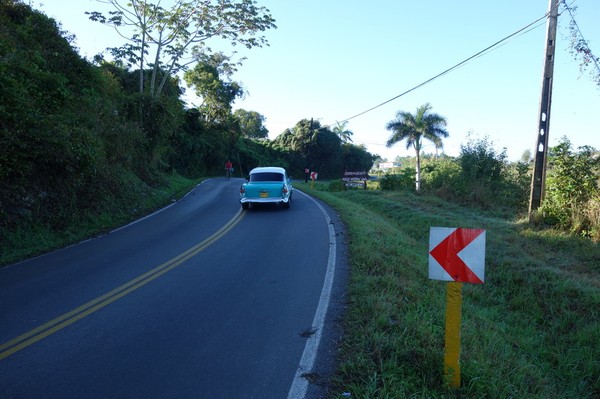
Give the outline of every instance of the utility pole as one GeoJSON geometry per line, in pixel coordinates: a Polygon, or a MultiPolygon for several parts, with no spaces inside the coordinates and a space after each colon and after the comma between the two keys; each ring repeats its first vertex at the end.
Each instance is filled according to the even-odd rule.
{"type": "Polygon", "coordinates": [[[533,211],[539,208],[544,197],[548,146],[549,141],[548,136],[549,132],[554,62],[556,38],[559,0],[549,0],[549,6],[547,26],[545,58],[544,64],[540,105],[537,143],[534,154],[534,169],[532,178],[529,208],[529,220],[531,221],[533,211]]]}

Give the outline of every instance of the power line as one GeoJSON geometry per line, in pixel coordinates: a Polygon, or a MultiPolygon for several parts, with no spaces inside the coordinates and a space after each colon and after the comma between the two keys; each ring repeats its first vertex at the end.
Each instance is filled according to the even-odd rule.
{"type": "Polygon", "coordinates": [[[404,92],[396,96],[377,105],[355,115],[345,119],[338,123],[343,123],[363,115],[378,108],[399,98],[425,85],[450,72],[462,66],[471,60],[480,56],[501,44],[511,38],[522,33],[524,34],[537,27],[537,26],[531,27],[534,25],[547,18],[548,14],[547,12],[545,15],[539,18],[520,29],[498,41],[473,55],[458,63],[442,72],[404,92]]]}

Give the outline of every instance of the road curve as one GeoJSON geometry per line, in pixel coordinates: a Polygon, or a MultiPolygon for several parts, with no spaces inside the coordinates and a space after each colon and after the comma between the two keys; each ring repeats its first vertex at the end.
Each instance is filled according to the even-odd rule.
{"type": "Polygon", "coordinates": [[[331,211],[303,193],[296,191],[291,209],[264,206],[241,212],[236,193],[242,180],[220,178],[206,181],[180,201],[144,219],[98,238],[0,270],[0,397],[89,398],[298,398],[319,396],[322,387],[308,385],[306,375],[326,374],[332,356],[320,357],[324,347],[334,340],[326,318],[332,291],[337,308],[343,294],[340,281],[344,274],[336,273],[336,261],[342,252],[339,237],[341,226],[331,211]]]}

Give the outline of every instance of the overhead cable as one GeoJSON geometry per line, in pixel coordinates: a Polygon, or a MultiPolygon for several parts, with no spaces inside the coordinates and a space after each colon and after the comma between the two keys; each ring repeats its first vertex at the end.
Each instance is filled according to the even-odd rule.
{"type": "Polygon", "coordinates": [[[377,105],[355,115],[345,119],[338,123],[343,123],[358,117],[376,109],[401,97],[423,86],[448,73],[460,67],[473,59],[478,57],[496,47],[511,38],[527,30],[534,25],[548,17],[549,13],[546,13],[545,15],[539,18],[520,29],[498,41],[473,55],[458,63],[442,72],[427,80],[396,96],[377,105]]]}

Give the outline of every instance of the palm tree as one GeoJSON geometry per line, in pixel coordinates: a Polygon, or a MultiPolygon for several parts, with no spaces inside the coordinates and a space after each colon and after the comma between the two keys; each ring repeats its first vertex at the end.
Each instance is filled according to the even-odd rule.
{"type": "Polygon", "coordinates": [[[353,135],[353,132],[347,129],[346,127],[348,123],[349,122],[345,121],[343,122],[336,122],[336,126],[334,126],[332,130],[335,134],[339,136],[339,137],[343,143],[352,142],[351,136],[353,135]]]}
{"type": "Polygon", "coordinates": [[[422,146],[422,138],[432,141],[437,148],[442,148],[442,138],[446,138],[450,134],[444,129],[447,123],[445,118],[438,114],[429,112],[432,108],[431,104],[427,103],[418,108],[414,115],[408,112],[400,111],[397,113],[396,118],[388,123],[386,127],[392,134],[385,145],[389,147],[403,140],[407,141],[406,148],[414,148],[416,155],[416,190],[420,192],[420,153],[422,146]]]}

